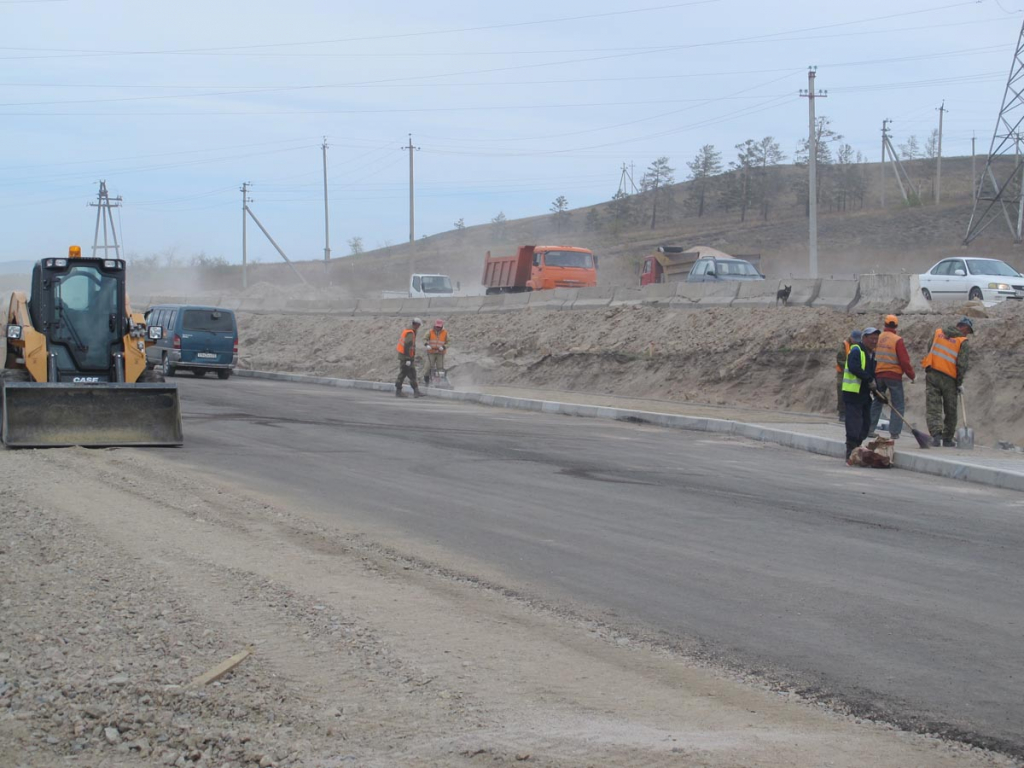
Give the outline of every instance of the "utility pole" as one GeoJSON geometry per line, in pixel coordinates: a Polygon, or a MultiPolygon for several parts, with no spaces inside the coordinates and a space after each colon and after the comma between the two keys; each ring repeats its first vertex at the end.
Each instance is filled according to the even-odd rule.
{"type": "Polygon", "coordinates": [[[946,111],[943,100],[942,105],[938,108],[939,114],[938,145],[936,169],[935,203],[939,204],[941,200],[941,174],[942,152],[943,124],[943,116],[946,111]]]}
{"type": "Polygon", "coordinates": [[[324,210],[325,208],[325,243],[324,252],[325,270],[328,266],[330,261],[329,228],[329,214],[328,191],[327,160],[327,152],[328,146],[325,135],[322,146],[323,166],[324,210]]]}
{"type": "Polygon", "coordinates": [[[817,138],[817,128],[815,112],[815,98],[827,98],[827,91],[815,90],[816,66],[808,67],[808,89],[799,94],[809,100],[809,139],[808,143],[809,155],[808,161],[809,169],[809,276],[813,279],[818,277],[817,221],[817,186],[816,182],[817,138]]]}
{"type": "Polygon", "coordinates": [[[419,150],[420,148],[413,145],[411,133],[409,135],[409,143],[401,149],[408,150],[409,154],[409,239],[411,252],[410,256],[414,252],[415,246],[415,219],[414,196],[414,152],[419,150]]]}
{"type": "Polygon", "coordinates": [[[248,196],[248,188],[252,182],[244,182],[240,189],[242,193],[242,284],[243,290],[248,287],[247,274],[247,220],[248,204],[251,200],[248,196]]]}
{"type": "Polygon", "coordinates": [[[96,257],[98,250],[102,250],[104,258],[108,255],[109,250],[113,248],[116,259],[121,257],[120,246],[118,242],[116,229],[114,225],[112,210],[121,207],[122,200],[121,196],[111,199],[106,186],[105,180],[101,180],[96,203],[89,203],[88,206],[97,208],[96,228],[94,234],[94,242],[92,248],[92,256],[96,257]],[[99,234],[101,223],[103,231],[103,246],[99,245],[99,234]],[[112,238],[113,245],[108,244],[112,238]]]}
{"type": "Polygon", "coordinates": [[[889,118],[885,118],[882,124],[882,148],[880,172],[880,187],[881,207],[884,208],[886,203],[885,190],[885,177],[886,155],[888,143],[888,124],[892,122],[889,118]]]}

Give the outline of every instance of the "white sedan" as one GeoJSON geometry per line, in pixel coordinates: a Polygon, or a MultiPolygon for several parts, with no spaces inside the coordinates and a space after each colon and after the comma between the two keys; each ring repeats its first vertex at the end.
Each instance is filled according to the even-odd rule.
{"type": "Polygon", "coordinates": [[[1000,260],[988,258],[957,257],[942,260],[920,276],[920,285],[925,299],[943,299],[997,301],[1008,299],[1024,299],[1024,276],[1000,260]]]}

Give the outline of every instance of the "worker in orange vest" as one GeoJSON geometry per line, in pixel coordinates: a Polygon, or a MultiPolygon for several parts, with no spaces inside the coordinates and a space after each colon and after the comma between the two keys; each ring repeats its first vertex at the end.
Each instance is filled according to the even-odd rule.
{"type": "Polygon", "coordinates": [[[852,334],[843,343],[838,350],[836,358],[836,385],[837,401],[838,419],[841,423],[845,422],[845,405],[843,395],[843,387],[844,371],[851,346],[854,342],[852,334]]]}
{"type": "MultiPolygon", "coordinates": [[[[898,319],[895,315],[887,315],[884,322],[884,329],[879,338],[875,352],[876,362],[876,382],[879,390],[896,410],[890,409],[889,435],[891,439],[898,439],[902,430],[903,423],[899,413],[905,412],[905,400],[903,382],[905,374],[913,384],[916,376],[903,340],[897,333],[898,319]]],[[[882,400],[876,398],[872,404],[870,437],[877,437],[876,430],[883,406],[882,400]]]]}
{"type": "Polygon", "coordinates": [[[396,397],[406,397],[402,390],[404,381],[408,379],[413,389],[415,398],[425,396],[418,387],[415,365],[415,355],[416,335],[423,322],[417,317],[412,320],[409,327],[403,330],[396,348],[399,356],[399,371],[396,383],[396,397]]]}
{"type": "Polygon", "coordinates": [[[973,320],[964,316],[955,326],[936,330],[928,352],[922,362],[926,372],[926,415],[933,446],[954,447],[958,410],[957,396],[962,393],[964,377],[968,369],[968,357],[969,347],[967,336],[974,333],[973,320]]]}
{"type": "Polygon", "coordinates": [[[428,333],[425,344],[427,349],[427,364],[424,377],[426,385],[430,384],[432,373],[446,370],[444,360],[449,341],[448,331],[444,327],[443,319],[437,319],[433,327],[428,333]]]}

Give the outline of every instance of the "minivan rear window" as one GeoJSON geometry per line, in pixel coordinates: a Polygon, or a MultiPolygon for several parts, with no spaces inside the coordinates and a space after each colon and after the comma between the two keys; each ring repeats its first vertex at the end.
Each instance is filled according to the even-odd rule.
{"type": "Polygon", "coordinates": [[[230,313],[217,311],[193,309],[184,310],[183,323],[183,331],[198,331],[220,333],[234,333],[233,317],[230,313]]]}

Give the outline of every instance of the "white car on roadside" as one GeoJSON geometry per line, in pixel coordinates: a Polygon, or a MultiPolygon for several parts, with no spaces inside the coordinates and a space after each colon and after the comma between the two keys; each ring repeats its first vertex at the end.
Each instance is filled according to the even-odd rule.
{"type": "Polygon", "coordinates": [[[1024,299],[1024,276],[1001,260],[989,258],[957,257],[942,260],[919,277],[922,293],[926,299],[941,299],[997,301],[1008,299],[1024,299]]]}

